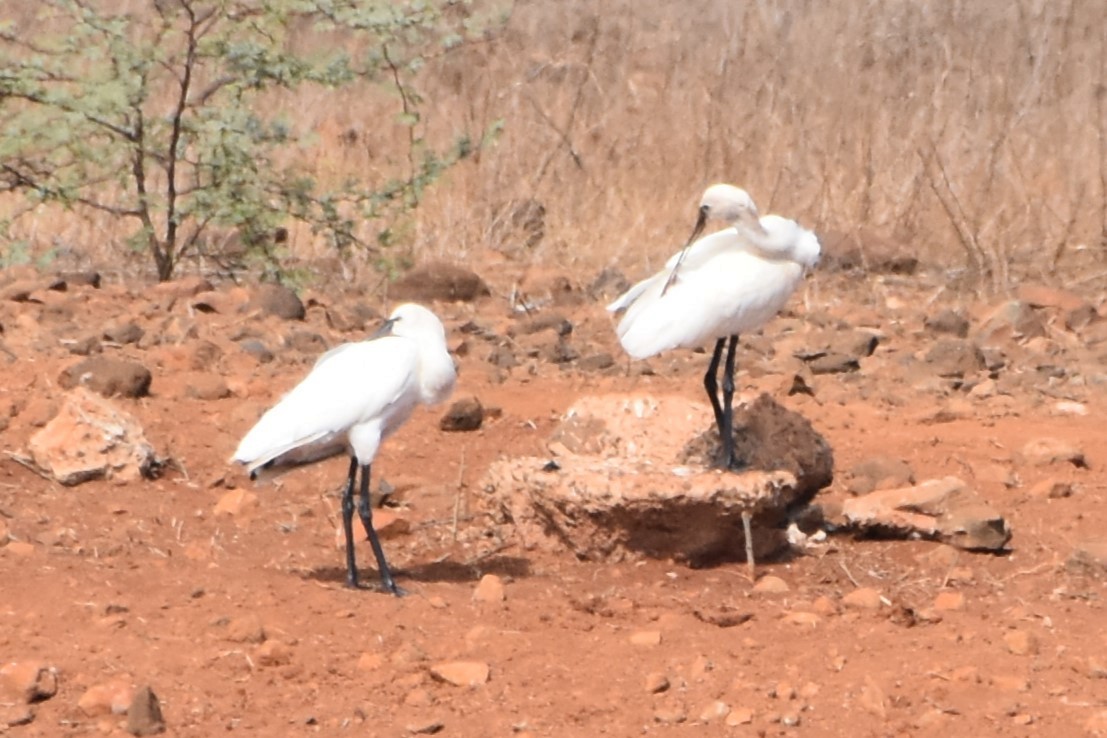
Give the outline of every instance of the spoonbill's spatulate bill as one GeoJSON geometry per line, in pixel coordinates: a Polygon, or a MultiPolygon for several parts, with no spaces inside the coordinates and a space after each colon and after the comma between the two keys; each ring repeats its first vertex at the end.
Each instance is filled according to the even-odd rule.
{"type": "Polygon", "coordinates": [[[352,588],[358,585],[352,526],[354,507],[353,493],[359,466],[361,474],[357,511],[375,555],[384,589],[402,595],[393,578],[372,523],[369,488],[371,466],[383,440],[400,427],[418,404],[437,404],[450,396],[456,379],[454,363],[447,349],[444,326],[434,314],[423,306],[407,303],[396,308],[377,335],[366,341],[344,344],[324,353],[307,376],[265,414],[243,438],[232,459],[245,464],[253,477],[265,470],[314,462],[346,451],[351,457],[348,478],[341,504],[346,547],[347,582],[352,588]]]}
{"type": "Polygon", "coordinates": [[[695,348],[715,340],[714,351],[704,381],[723,447],[722,465],[728,469],[740,465],[735,457],[732,430],[732,405],[736,348],[740,333],[759,329],[784,306],[808,269],[817,265],[821,247],[815,235],[794,221],[777,215],[759,217],[753,200],[745,190],[725,183],[708,186],[701,200],[696,224],[686,247],[669,259],[662,271],[634,285],[606,308],[611,312],[626,311],[616,330],[621,344],[631,356],[640,360],[673,348],[695,348]],[[696,240],[708,222],[717,219],[731,226],[696,240]],[[725,346],[721,403],[717,375],[725,346]]]}

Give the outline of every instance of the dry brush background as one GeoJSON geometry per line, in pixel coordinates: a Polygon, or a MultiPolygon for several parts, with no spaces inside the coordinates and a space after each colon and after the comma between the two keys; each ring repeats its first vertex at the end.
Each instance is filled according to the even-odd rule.
{"type": "MultiPolygon", "coordinates": [[[[446,141],[463,131],[475,136],[499,119],[504,129],[494,145],[445,174],[418,210],[395,257],[405,264],[431,256],[465,260],[505,254],[519,264],[567,266],[584,278],[614,262],[637,273],[662,261],[683,238],[700,188],[715,180],[746,185],[763,209],[797,218],[820,233],[831,251],[845,243],[861,249],[917,253],[924,261],[949,269],[952,284],[1001,293],[1027,272],[1073,287],[1101,287],[1107,280],[1107,6],[1097,0],[981,0],[818,3],[793,0],[658,2],[571,0],[555,3],[519,0],[505,7],[480,0],[466,12],[507,11],[507,21],[482,40],[431,60],[418,84],[425,99],[422,126],[429,141],[446,141]]],[[[395,122],[400,99],[385,88],[334,93],[318,89],[281,101],[301,130],[320,178],[356,175],[370,180],[404,161],[408,130],[395,122]]],[[[19,225],[38,250],[57,247],[60,259],[103,266],[121,263],[122,226],[101,215],[43,210],[19,225]]],[[[327,255],[306,230],[293,232],[292,253],[310,263],[327,255]]]]}

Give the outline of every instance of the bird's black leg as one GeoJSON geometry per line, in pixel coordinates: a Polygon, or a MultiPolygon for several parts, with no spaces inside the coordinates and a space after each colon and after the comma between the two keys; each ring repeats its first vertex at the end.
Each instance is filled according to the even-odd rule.
{"type": "Polygon", "coordinates": [[[356,458],[352,456],[347,484],[342,499],[342,519],[345,536],[347,572],[347,585],[353,588],[358,588],[358,576],[355,557],[352,527],[352,521],[354,509],[353,493],[355,484],[358,466],[356,458]]]}
{"type": "Polygon", "coordinates": [[[704,385],[713,409],[717,428],[722,439],[723,425],[723,413],[718,396],[718,386],[716,377],[725,341],[725,338],[719,338],[716,344],[710,364],[704,378],[704,385]]]}
{"type": "Polygon", "coordinates": [[[362,471],[358,509],[359,516],[365,529],[377,561],[383,588],[397,596],[402,596],[404,591],[396,585],[388,565],[378,536],[372,524],[372,516],[369,490],[371,465],[363,465],[362,471]]]}
{"type": "Polygon", "coordinates": [[[735,389],[734,377],[735,369],[735,356],[739,335],[732,335],[729,339],[723,377],[723,382],[722,439],[724,468],[731,469],[737,466],[734,450],[733,423],[733,413],[732,402],[735,389]]]}

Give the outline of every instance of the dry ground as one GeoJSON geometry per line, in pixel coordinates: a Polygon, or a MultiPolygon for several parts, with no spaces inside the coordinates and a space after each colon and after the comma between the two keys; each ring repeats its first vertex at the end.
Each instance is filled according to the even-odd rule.
{"type": "MultiPolygon", "coordinates": [[[[505,337],[515,320],[499,296],[470,305],[438,303],[461,367],[457,396],[476,395],[492,412],[479,432],[446,434],[437,428],[441,410],[419,412],[385,447],[373,471],[396,488],[397,512],[411,527],[385,539],[385,546],[411,596],[402,599],[343,587],[337,497],[346,462],[336,459],[257,488],[225,463],[242,432],[310,366],[314,352],[280,348],[290,333],[312,330],[332,344],[364,335],[372,323],[332,327],[360,295],[309,295],[306,325],[238,312],[249,290],[221,287],[218,312],[202,312],[167,288],[116,286],[32,292],[30,302],[0,302],[6,359],[0,365],[0,399],[9,416],[0,463],[0,521],[11,538],[0,550],[0,662],[41,660],[58,670],[58,694],[33,706],[34,722],[9,729],[17,736],[123,735],[123,716],[88,715],[78,704],[89,688],[114,682],[151,686],[161,700],[169,735],[405,735],[419,728],[449,736],[742,735],[1071,735],[1107,730],[1107,649],[1102,571],[1067,565],[1073,550],[1106,527],[1101,333],[1068,331],[1058,311],[1041,310],[1048,337],[1021,341],[1001,335],[991,340],[1008,359],[993,385],[969,392],[937,378],[923,355],[937,339],[922,321],[950,303],[927,301],[940,291],[932,278],[823,274],[759,337],[750,337],[741,357],[742,387],[764,389],[808,418],[835,448],[836,478],[826,499],[844,497],[851,466],[876,454],[902,459],[922,478],[959,475],[1004,513],[1015,532],[1007,555],[972,554],[925,541],[858,540],[838,535],[818,550],[765,564],[759,574],[783,579],[785,591],[755,593],[740,561],[696,570],[666,560],[584,564],[557,550],[528,550],[486,514],[480,478],[498,456],[544,454],[544,441],[575,397],[597,392],[666,394],[698,399],[705,355],[679,351],[651,362],[652,375],[629,372],[599,302],[574,287],[556,308],[575,325],[569,340],[584,357],[609,350],[617,364],[600,372],[551,363],[540,350],[545,337],[505,337]],[[149,398],[113,401],[139,418],[156,449],[176,462],[154,481],[93,481],[69,489],[42,478],[11,458],[52,415],[64,394],[55,378],[77,360],[64,343],[128,320],[147,330],[139,344],[103,347],[107,355],[136,357],[155,374],[149,398]],[[815,395],[786,395],[795,361],[786,349],[866,326],[880,330],[881,344],[857,372],[815,376],[815,395]],[[1018,453],[1028,441],[1052,436],[1080,446],[1091,467],[1029,464],[1018,453]],[[432,676],[434,666],[457,659],[489,666],[487,683],[460,688],[432,676]],[[251,334],[277,351],[276,360],[261,364],[230,339],[251,334]],[[504,582],[504,601],[474,601],[478,581],[490,573],[504,582]],[[207,401],[190,396],[213,373],[224,379],[231,396],[207,401]],[[240,490],[257,492],[257,503],[219,514],[219,501],[240,490]],[[486,361],[497,344],[515,350],[522,363],[507,370],[486,361]],[[850,593],[872,587],[885,599],[877,607],[854,606],[850,593]],[[1033,491],[1044,480],[1072,484],[1072,496],[1053,497],[1033,491]],[[472,320],[488,329],[491,340],[460,329],[472,320]]],[[[977,331],[989,304],[964,307],[977,331]]],[[[373,582],[370,550],[362,544],[358,558],[373,582]]]]}

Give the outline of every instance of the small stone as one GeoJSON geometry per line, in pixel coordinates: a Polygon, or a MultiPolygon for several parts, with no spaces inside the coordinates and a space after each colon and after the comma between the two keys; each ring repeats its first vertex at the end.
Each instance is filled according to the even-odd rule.
{"type": "Polygon", "coordinates": [[[661,724],[680,724],[686,722],[687,718],[687,714],[685,710],[678,705],[673,705],[660,708],[656,710],[653,715],[654,721],[661,724]]]}
{"type": "Polygon", "coordinates": [[[310,355],[318,355],[327,351],[329,347],[327,340],[320,334],[314,331],[304,330],[297,330],[290,333],[285,337],[284,342],[285,347],[303,354],[310,355]]]}
{"type": "Polygon", "coordinates": [[[1003,639],[1009,651],[1015,655],[1033,655],[1038,653],[1039,647],[1037,639],[1034,635],[1026,631],[1020,630],[1013,630],[1004,634],[1003,639]]]}
{"type": "Polygon", "coordinates": [[[836,352],[819,356],[808,362],[808,366],[813,375],[820,375],[856,372],[860,367],[858,357],[836,352]]]}
{"type": "Polygon", "coordinates": [[[1024,678],[1016,675],[1006,674],[993,676],[989,681],[991,685],[1002,691],[1011,692],[1028,692],[1030,689],[1030,683],[1024,678]]]}
{"type": "Polygon", "coordinates": [[[404,727],[409,733],[417,735],[432,735],[441,732],[445,727],[445,723],[437,719],[430,718],[425,720],[409,723],[404,727]]]}
{"type": "Polygon", "coordinates": [[[166,728],[157,696],[149,686],[143,686],[136,691],[131,706],[127,713],[126,731],[135,736],[147,736],[164,732],[166,728]]]}
{"type": "Polygon", "coordinates": [[[237,344],[243,351],[253,357],[260,363],[269,363],[275,358],[273,353],[260,341],[256,339],[244,339],[237,344]]]}
{"type": "Polygon", "coordinates": [[[961,377],[970,376],[983,369],[985,365],[983,354],[976,344],[965,339],[941,338],[930,349],[925,356],[926,363],[941,377],[961,377]]]}
{"type": "Polygon", "coordinates": [[[790,589],[789,585],[781,578],[773,575],[765,575],[759,579],[753,587],[752,591],[760,593],[775,594],[787,593],[790,589]]]}
{"type": "Polygon", "coordinates": [[[1039,438],[1026,443],[1021,450],[1021,458],[1027,463],[1036,466],[1043,466],[1068,463],[1079,468],[1087,468],[1087,463],[1083,451],[1075,445],[1056,438],[1039,438]]]}
{"type": "Polygon", "coordinates": [[[434,677],[444,682],[457,686],[477,687],[483,685],[489,680],[490,668],[487,663],[478,661],[452,661],[450,662],[443,662],[430,666],[430,672],[434,677]]]}
{"type": "Polygon", "coordinates": [[[44,700],[54,696],[57,691],[57,670],[40,661],[12,661],[0,668],[0,694],[8,699],[27,704],[44,700]]]}
{"type": "Polygon", "coordinates": [[[258,289],[253,298],[246,308],[250,310],[256,310],[265,315],[270,315],[286,320],[303,320],[306,313],[303,303],[293,290],[283,285],[271,284],[263,284],[258,289]]]}
{"type": "Polygon", "coordinates": [[[721,701],[717,700],[710,703],[701,710],[698,718],[700,722],[708,723],[723,719],[729,714],[730,710],[729,706],[721,701]]]}
{"type": "Polygon", "coordinates": [[[64,370],[58,377],[58,384],[65,389],[71,389],[78,386],[84,386],[106,397],[118,396],[136,398],[148,395],[152,380],[151,372],[143,365],[133,361],[98,356],[86,359],[64,370]]]}
{"type": "Polygon", "coordinates": [[[1026,726],[1031,724],[1034,722],[1034,718],[1031,714],[1025,713],[1017,713],[1012,718],[1013,723],[1020,726],[1026,726]]]}
{"type": "Polygon", "coordinates": [[[874,610],[879,609],[882,604],[882,598],[879,592],[874,589],[867,587],[862,587],[851,592],[842,598],[842,602],[844,606],[855,609],[874,610]]]}
{"type": "Polygon", "coordinates": [[[967,337],[970,325],[968,320],[958,311],[946,308],[932,316],[927,316],[924,321],[924,326],[933,333],[949,334],[959,338],[967,337]]]}
{"type": "Polygon", "coordinates": [[[359,658],[356,665],[356,669],[360,672],[367,673],[375,673],[380,671],[385,665],[385,660],[383,654],[370,652],[364,652],[359,658]]]}
{"type": "Polygon", "coordinates": [[[204,401],[212,401],[226,398],[230,396],[231,392],[226,382],[221,376],[213,374],[205,374],[191,378],[186,386],[185,393],[187,397],[204,401]]]}
{"type": "Polygon", "coordinates": [[[770,691],[770,696],[774,698],[786,701],[794,700],[796,697],[796,689],[791,683],[784,681],[779,681],[770,691]]]}
{"type": "Polygon", "coordinates": [[[5,546],[4,550],[13,555],[22,558],[30,557],[35,551],[34,545],[25,541],[11,541],[5,546]]]}
{"type": "Polygon", "coordinates": [[[645,631],[637,631],[631,634],[629,639],[631,644],[641,646],[656,646],[660,644],[662,639],[661,631],[655,630],[647,630],[645,631]]]}
{"type": "Polygon", "coordinates": [[[266,640],[267,635],[258,615],[251,613],[231,620],[228,624],[224,639],[232,642],[260,644],[266,640]]]}
{"type": "Polygon", "coordinates": [[[86,690],[78,701],[78,706],[86,716],[93,717],[125,714],[131,706],[135,694],[135,690],[128,680],[120,679],[115,679],[105,683],[94,685],[86,690]]]}
{"type": "MultiPolygon", "coordinates": [[[[1066,563],[1066,568],[1072,571],[1087,572],[1103,574],[1107,572],[1107,539],[1103,540],[1093,540],[1080,542],[1074,545],[1072,553],[1066,563]]],[[[8,548],[16,544],[12,543],[8,548]]]]}
{"type": "Polygon", "coordinates": [[[291,663],[293,655],[291,647],[279,641],[273,640],[266,640],[255,652],[254,658],[259,665],[265,667],[282,666],[291,663]]]}
{"type": "Polygon", "coordinates": [[[108,340],[120,344],[129,344],[138,343],[145,336],[145,331],[139,326],[131,321],[123,324],[113,325],[108,327],[104,330],[103,337],[108,340]]]}
{"type": "Polygon", "coordinates": [[[258,495],[242,489],[234,489],[225,493],[216,504],[214,510],[215,515],[227,515],[238,518],[259,508],[258,495]]]}
{"type": "Polygon", "coordinates": [[[671,684],[669,679],[664,673],[658,672],[653,672],[647,675],[645,682],[645,687],[647,692],[653,694],[664,692],[670,688],[671,684]]]}
{"type": "Polygon", "coordinates": [[[957,591],[948,590],[940,592],[935,598],[934,603],[935,610],[942,611],[956,611],[964,609],[965,603],[964,595],[957,591]]]}
{"type": "Polygon", "coordinates": [[[857,463],[850,470],[850,479],[846,487],[855,494],[865,494],[877,489],[887,489],[915,484],[915,473],[908,464],[900,459],[887,456],[874,456],[857,463]]]}
{"type": "Polygon", "coordinates": [[[595,372],[605,370],[615,365],[616,361],[614,357],[608,352],[601,352],[585,356],[577,362],[577,368],[586,372],[595,372]]]}
{"type": "Polygon", "coordinates": [[[480,580],[473,593],[473,600],[477,602],[492,603],[502,603],[505,599],[505,586],[503,581],[499,576],[492,574],[485,574],[480,580]]]}
{"type": "Polygon", "coordinates": [[[442,431],[473,431],[479,429],[482,425],[484,417],[484,408],[477,397],[466,397],[458,400],[452,404],[440,421],[439,426],[442,431]]]}
{"type": "Polygon", "coordinates": [[[1066,480],[1051,477],[1042,480],[1032,486],[1028,492],[1031,497],[1047,499],[1060,499],[1072,496],[1073,492],[1073,484],[1066,480]]]}
{"type": "Polygon", "coordinates": [[[814,627],[821,623],[822,618],[817,614],[813,612],[801,611],[788,612],[784,617],[784,621],[797,625],[814,627]]]}
{"type": "Polygon", "coordinates": [[[413,268],[390,286],[389,293],[391,298],[401,300],[411,300],[423,302],[440,301],[450,301],[471,302],[477,299],[491,294],[489,287],[477,274],[468,268],[444,262],[431,262],[413,268]]]}
{"type": "Polygon", "coordinates": [[[742,725],[748,725],[752,723],[754,714],[752,709],[744,707],[732,709],[726,717],[725,724],[729,727],[736,727],[742,725]]]}
{"type": "Polygon", "coordinates": [[[832,616],[838,614],[839,608],[836,602],[826,595],[819,595],[812,604],[812,609],[814,613],[826,616],[832,616]]]}

